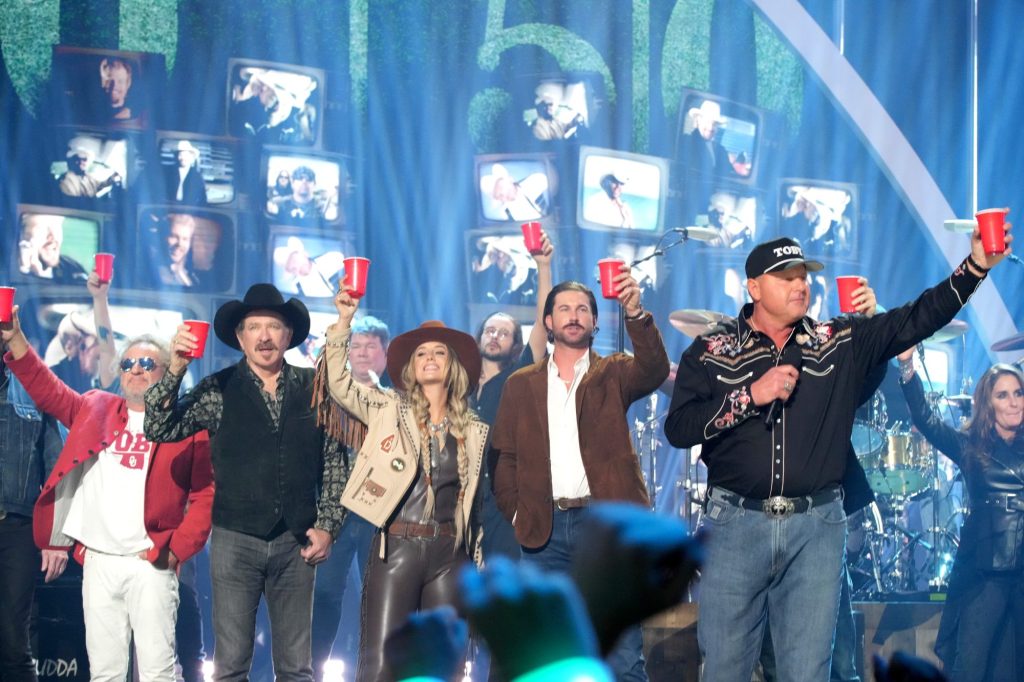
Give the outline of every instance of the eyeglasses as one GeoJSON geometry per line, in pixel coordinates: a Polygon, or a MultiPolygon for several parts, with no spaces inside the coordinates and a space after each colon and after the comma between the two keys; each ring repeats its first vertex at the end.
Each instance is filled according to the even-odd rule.
{"type": "Polygon", "coordinates": [[[153,358],[147,357],[142,357],[140,358],[125,358],[120,363],[120,368],[121,372],[126,373],[131,372],[136,362],[143,371],[150,372],[156,368],[157,362],[153,358]]]}
{"type": "Polygon", "coordinates": [[[499,339],[505,339],[512,336],[512,332],[506,329],[501,329],[490,327],[483,329],[483,336],[488,337],[495,337],[499,339]]]}

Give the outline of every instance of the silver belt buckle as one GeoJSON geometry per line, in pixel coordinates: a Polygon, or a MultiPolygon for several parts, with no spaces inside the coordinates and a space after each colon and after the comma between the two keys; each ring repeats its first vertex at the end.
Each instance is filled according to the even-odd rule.
{"type": "Polygon", "coordinates": [[[763,510],[766,515],[775,519],[785,519],[792,515],[795,511],[795,504],[791,499],[781,496],[774,496],[767,499],[763,502],[763,510]]]}

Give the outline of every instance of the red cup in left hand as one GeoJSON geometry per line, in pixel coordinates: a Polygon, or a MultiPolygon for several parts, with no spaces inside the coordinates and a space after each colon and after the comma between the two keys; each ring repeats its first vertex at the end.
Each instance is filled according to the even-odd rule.
{"type": "Polygon", "coordinates": [[[624,260],[617,258],[606,258],[598,261],[602,295],[605,299],[617,299],[619,292],[619,284],[613,280],[622,272],[622,268],[625,264],[624,260]]]}
{"type": "Polygon", "coordinates": [[[980,211],[975,214],[978,224],[983,247],[987,255],[996,255],[1005,252],[1005,231],[1004,226],[1007,209],[1003,208],[992,208],[980,211]]]}
{"type": "Polygon", "coordinates": [[[0,323],[8,323],[12,321],[13,317],[13,306],[16,289],[14,287],[0,286],[0,323]]]}
{"type": "Polygon", "coordinates": [[[351,296],[358,299],[365,295],[366,290],[368,270],[370,263],[369,259],[362,257],[349,257],[344,260],[345,275],[342,284],[342,288],[351,296]]]}
{"type": "Polygon", "coordinates": [[[845,313],[855,313],[857,310],[853,303],[853,292],[861,286],[860,279],[858,276],[837,276],[836,280],[839,302],[840,312],[845,313]]]}
{"type": "Polygon", "coordinates": [[[94,259],[94,268],[99,278],[100,282],[104,284],[108,283],[112,280],[113,272],[113,268],[114,254],[108,253],[96,253],[94,259]]]}

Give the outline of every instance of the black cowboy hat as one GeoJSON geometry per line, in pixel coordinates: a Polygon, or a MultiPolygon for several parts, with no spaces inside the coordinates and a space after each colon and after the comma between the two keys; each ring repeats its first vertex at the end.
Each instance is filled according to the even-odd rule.
{"type": "Polygon", "coordinates": [[[213,325],[216,336],[229,347],[240,350],[236,332],[237,325],[249,313],[257,311],[268,311],[283,316],[293,331],[288,348],[295,348],[307,338],[310,328],[310,318],[306,306],[299,300],[293,297],[286,302],[277,288],[268,283],[259,283],[251,286],[246,293],[243,300],[232,300],[222,305],[216,312],[213,325]]]}
{"type": "Polygon", "coordinates": [[[458,330],[448,327],[441,321],[431,320],[423,323],[417,328],[404,333],[392,339],[387,348],[387,372],[394,386],[400,390],[405,390],[401,375],[403,369],[416,349],[422,344],[428,342],[441,342],[453,349],[460,363],[468,373],[470,393],[475,388],[480,376],[482,362],[477,342],[470,335],[458,330]]]}

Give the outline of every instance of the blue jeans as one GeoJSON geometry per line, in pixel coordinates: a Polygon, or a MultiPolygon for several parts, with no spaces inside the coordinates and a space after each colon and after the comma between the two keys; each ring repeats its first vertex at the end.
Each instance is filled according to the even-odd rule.
{"type": "MultiPolygon", "coordinates": [[[[586,514],[586,509],[571,509],[564,511],[554,509],[552,533],[547,543],[539,549],[523,548],[523,561],[531,564],[543,570],[569,573],[573,553],[576,549],[579,527],[586,514]]],[[[606,661],[614,674],[616,680],[646,682],[648,678],[645,668],[643,649],[642,631],[639,625],[625,630],[615,647],[607,656],[606,661]]]]}
{"type": "MultiPolygon", "coordinates": [[[[852,585],[850,576],[844,560],[840,600],[832,657],[830,682],[861,682],[857,667],[858,644],[855,618],[851,600],[852,585]]],[[[770,633],[770,625],[766,624],[764,642],[760,658],[763,676],[766,682],[773,682],[777,681],[775,658],[770,633]]]]}
{"type": "Polygon", "coordinates": [[[781,520],[768,517],[765,513],[721,502],[713,489],[702,523],[709,530],[699,598],[698,641],[704,665],[703,682],[750,680],[762,646],[766,621],[770,621],[778,678],[786,682],[802,680],[823,682],[829,678],[833,639],[837,617],[846,534],[846,519],[840,498],[781,520]]]}
{"type": "Polygon", "coordinates": [[[265,596],[270,620],[272,654],[275,678],[283,682],[297,680],[311,682],[311,629],[312,603],[315,569],[301,558],[299,544],[289,531],[270,541],[214,526],[211,534],[210,560],[213,606],[215,680],[247,681],[253,657],[256,617],[261,597],[265,596]]]}
{"type": "MultiPolygon", "coordinates": [[[[315,584],[312,623],[312,648],[314,677],[318,680],[323,679],[323,665],[331,657],[342,616],[342,609],[350,569],[355,571],[357,583],[361,584],[375,530],[374,526],[354,513],[349,513],[344,521],[329,558],[318,566],[315,584]]],[[[348,656],[347,667],[355,668],[354,656],[348,656]]],[[[358,652],[358,641],[356,647],[351,653],[358,652]]]]}

